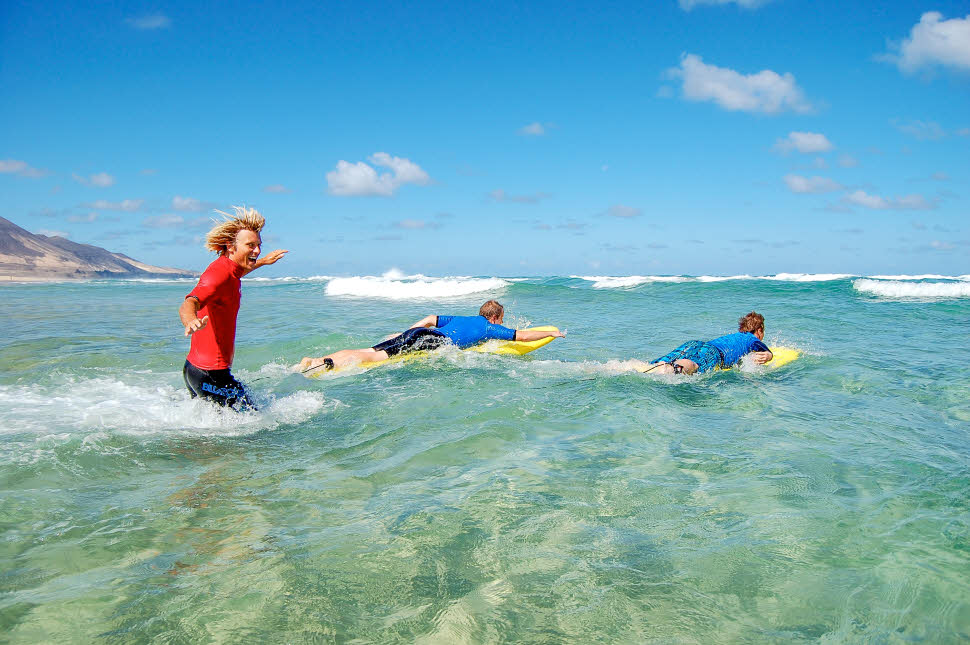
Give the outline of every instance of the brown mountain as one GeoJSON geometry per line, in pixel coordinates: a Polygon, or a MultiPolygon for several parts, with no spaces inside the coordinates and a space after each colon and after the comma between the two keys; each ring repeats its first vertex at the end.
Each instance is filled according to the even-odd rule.
{"type": "Polygon", "coordinates": [[[122,254],[111,252],[99,247],[73,242],[64,238],[33,234],[5,219],[0,216],[0,280],[50,280],[104,278],[132,278],[193,277],[200,274],[181,269],[148,265],[122,254]]]}

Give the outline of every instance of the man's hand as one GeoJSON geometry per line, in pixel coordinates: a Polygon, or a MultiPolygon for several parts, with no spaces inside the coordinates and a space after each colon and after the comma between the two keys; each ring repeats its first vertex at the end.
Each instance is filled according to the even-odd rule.
{"type": "Polygon", "coordinates": [[[200,319],[196,318],[185,325],[185,336],[190,337],[194,333],[206,327],[209,321],[209,316],[207,315],[200,319]]]}
{"type": "Polygon", "coordinates": [[[273,264],[283,257],[289,250],[275,250],[257,259],[256,268],[267,265],[273,264]]]}
{"type": "Polygon", "coordinates": [[[764,364],[770,361],[774,357],[770,351],[764,351],[762,352],[751,352],[749,356],[754,363],[759,365],[764,364]]]}

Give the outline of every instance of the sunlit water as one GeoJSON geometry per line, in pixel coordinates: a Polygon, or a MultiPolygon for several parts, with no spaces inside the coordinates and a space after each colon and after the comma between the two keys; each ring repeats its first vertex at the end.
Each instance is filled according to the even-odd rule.
{"type": "Polygon", "coordinates": [[[188,397],[180,377],[187,346],[175,312],[191,283],[104,282],[44,285],[4,285],[0,425],[0,641],[15,643],[58,642],[660,643],[775,642],[958,643],[970,637],[970,281],[940,277],[863,279],[843,276],[662,280],[648,276],[440,281],[391,275],[378,279],[245,281],[234,371],[262,404],[258,413],[226,413],[188,397]],[[371,344],[431,313],[472,314],[488,296],[507,304],[507,325],[556,324],[569,336],[523,358],[446,351],[428,360],[307,379],[288,369],[303,356],[371,344]],[[738,317],[754,308],[766,316],[768,342],[803,349],[803,358],[777,370],[746,369],[675,380],[622,371],[622,359],[657,357],[684,341],[731,332],[738,317]]]}

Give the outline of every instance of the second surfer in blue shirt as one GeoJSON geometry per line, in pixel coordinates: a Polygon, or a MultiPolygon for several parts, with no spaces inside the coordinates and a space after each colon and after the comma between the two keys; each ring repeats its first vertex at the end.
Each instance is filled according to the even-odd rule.
{"type": "Polygon", "coordinates": [[[744,356],[749,355],[754,363],[761,364],[769,362],[774,356],[764,341],[764,317],[756,312],[751,312],[739,319],[739,331],[707,341],[691,340],[669,353],[646,364],[640,361],[634,361],[639,371],[657,374],[689,374],[709,372],[719,368],[729,368],[741,361],[744,356]]]}

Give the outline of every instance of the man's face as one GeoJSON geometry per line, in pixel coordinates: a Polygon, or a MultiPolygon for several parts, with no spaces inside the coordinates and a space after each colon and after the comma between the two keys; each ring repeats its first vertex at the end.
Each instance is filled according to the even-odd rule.
{"type": "Polygon", "coordinates": [[[754,334],[759,340],[763,340],[764,338],[764,327],[760,328],[754,332],[754,334]]]}
{"type": "Polygon", "coordinates": [[[245,269],[252,270],[256,268],[256,261],[260,253],[261,238],[258,233],[250,230],[241,230],[236,236],[235,241],[228,249],[228,258],[245,269]]]}

